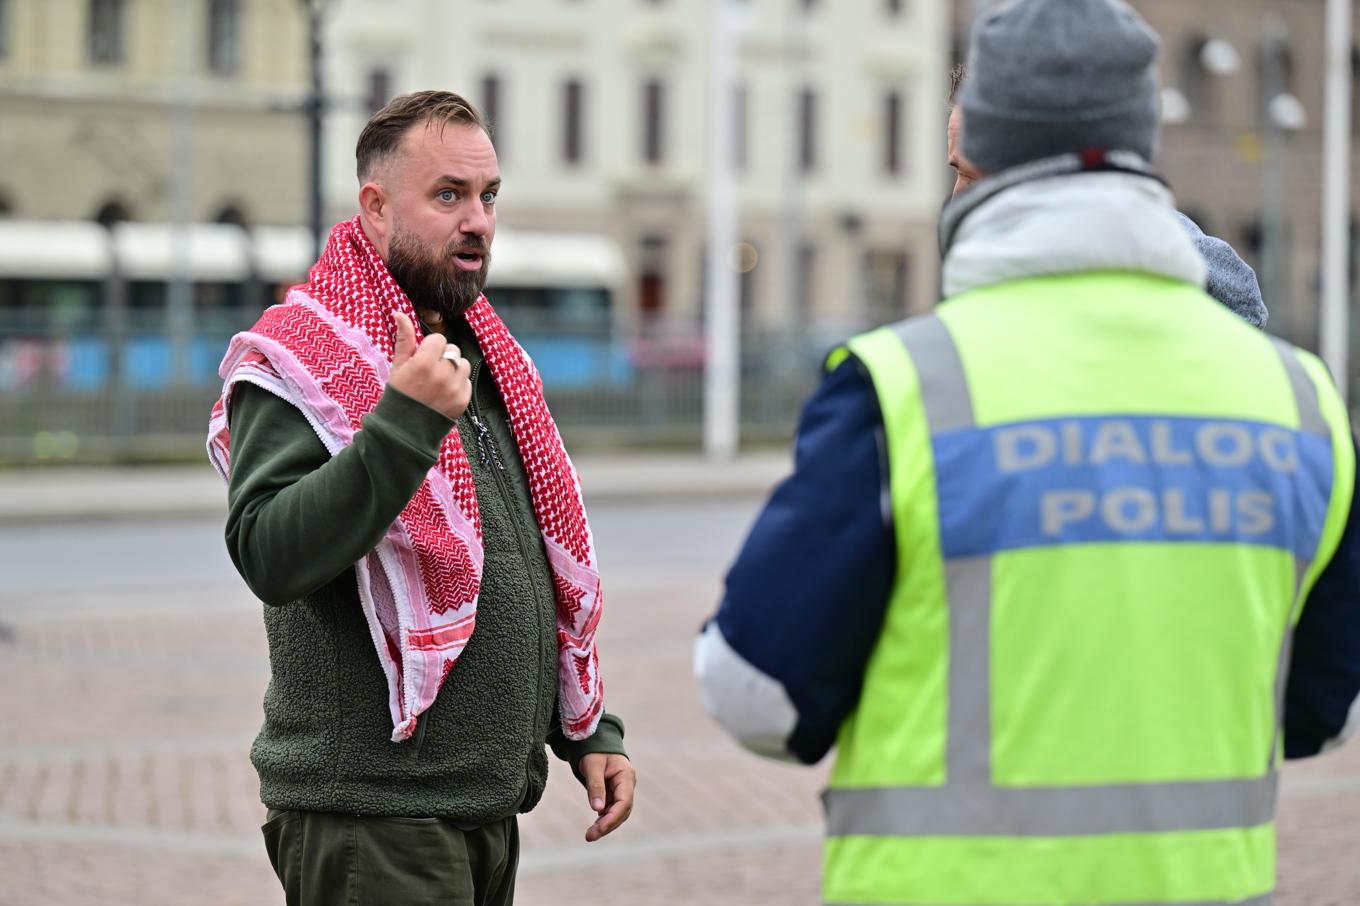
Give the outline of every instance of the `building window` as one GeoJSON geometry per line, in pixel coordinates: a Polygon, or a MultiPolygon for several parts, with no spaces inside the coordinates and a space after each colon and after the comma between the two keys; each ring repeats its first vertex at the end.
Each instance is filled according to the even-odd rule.
{"type": "Polygon", "coordinates": [[[668,249],[668,242],[664,236],[646,235],[640,239],[638,269],[639,274],[638,293],[638,308],[645,322],[654,322],[662,316],[666,307],[666,260],[668,249]]]}
{"type": "Polygon", "coordinates": [[[1353,47],[1351,54],[1351,71],[1352,91],[1351,95],[1352,107],[1351,124],[1353,133],[1360,133],[1360,47],[1353,47]]]}
{"type": "Polygon", "coordinates": [[[565,82],[563,94],[563,111],[562,154],[564,162],[574,165],[580,163],[584,155],[583,141],[584,87],[580,80],[572,79],[565,82]]]}
{"type": "Polygon", "coordinates": [[[1189,35],[1182,47],[1179,68],[1179,87],[1188,105],[1187,117],[1197,122],[1204,122],[1216,112],[1217,98],[1216,82],[1223,77],[1234,75],[1241,67],[1241,59],[1235,47],[1226,39],[1198,33],[1189,35]]]}
{"type": "MultiPolygon", "coordinates": [[[[1349,275],[1350,285],[1354,286],[1360,283],[1360,272],[1356,269],[1360,262],[1360,221],[1353,210],[1349,220],[1349,275]]],[[[0,198],[0,205],[5,204],[0,198]]],[[[1,215],[4,210],[0,210],[1,215]]]]}
{"type": "Polygon", "coordinates": [[[502,122],[501,81],[497,75],[485,75],[482,80],[481,90],[482,104],[482,111],[489,128],[488,130],[493,137],[493,144],[499,154],[504,154],[504,131],[502,122]]]}
{"type": "Polygon", "coordinates": [[[90,0],[88,24],[88,50],[90,61],[97,64],[121,64],[125,59],[126,0],[90,0]]]}
{"type": "Polygon", "coordinates": [[[133,220],[131,212],[121,201],[114,199],[106,202],[95,212],[93,219],[102,226],[110,228],[117,223],[133,220]]]}
{"type": "Polygon", "coordinates": [[[732,112],[733,122],[732,147],[732,166],[739,171],[744,171],[748,164],[749,147],[748,100],[749,90],[748,85],[743,82],[733,88],[734,95],[732,112]]]}
{"type": "Polygon", "coordinates": [[[1203,231],[1210,235],[1214,235],[1212,222],[1208,215],[1203,212],[1199,209],[1187,205],[1182,208],[1182,214],[1192,221],[1203,231]]]}
{"type": "Polygon", "coordinates": [[[1200,58],[1206,39],[1202,36],[1194,36],[1188,40],[1182,49],[1179,71],[1180,89],[1193,114],[1204,115],[1209,107],[1209,86],[1200,58]]]}
{"type": "Polygon", "coordinates": [[[798,244],[798,255],[795,267],[795,283],[793,290],[795,317],[806,324],[812,316],[813,303],[816,274],[816,248],[811,242],[803,241],[798,244]]]}
{"type": "Polygon", "coordinates": [[[884,96],[883,117],[883,165],[886,173],[892,175],[900,174],[902,167],[901,155],[902,109],[901,95],[896,91],[890,91],[884,96]]]}
{"type": "Polygon", "coordinates": [[[648,164],[661,164],[664,160],[664,139],[665,101],[664,86],[658,79],[647,80],[644,86],[644,113],[643,158],[648,164]]]}
{"type": "Polygon", "coordinates": [[[1271,124],[1288,128],[1278,115],[1278,100],[1283,96],[1293,96],[1295,57],[1285,35],[1276,39],[1263,41],[1257,50],[1256,71],[1258,107],[1260,117],[1271,124]]]}
{"type": "Polygon", "coordinates": [[[8,51],[9,17],[9,4],[8,0],[0,0],[0,60],[6,56],[8,51]]]}
{"type": "Polygon", "coordinates": [[[208,63],[210,71],[219,75],[230,75],[237,71],[240,61],[240,0],[210,0],[208,12],[208,63]]]}
{"type": "Polygon", "coordinates": [[[906,253],[894,250],[873,250],[866,253],[865,260],[866,279],[868,294],[868,316],[873,324],[890,323],[903,317],[910,309],[907,292],[908,258],[906,253]]]}
{"type": "Polygon", "coordinates": [[[370,114],[375,113],[383,108],[391,97],[391,73],[386,67],[376,67],[369,70],[367,82],[367,93],[366,102],[370,114]]]}
{"type": "Polygon", "coordinates": [[[213,219],[216,224],[230,225],[245,229],[249,229],[249,221],[240,205],[233,203],[228,203],[221,208],[213,219]]]}
{"type": "Polygon", "coordinates": [[[759,261],[759,251],[752,241],[742,241],[735,246],[733,264],[738,272],[738,302],[742,320],[749,323],[753,318],[757,302],[757,283],[756,272],[759,261]]]}
{"type": "Polygon", "coordinates": [[[805,173],[813,171],[817,164],[816,143],[817,121],[817,96],[811,89],[803,89],[799,94],[798,141],[798,163],[800,171],[805,173]]]}

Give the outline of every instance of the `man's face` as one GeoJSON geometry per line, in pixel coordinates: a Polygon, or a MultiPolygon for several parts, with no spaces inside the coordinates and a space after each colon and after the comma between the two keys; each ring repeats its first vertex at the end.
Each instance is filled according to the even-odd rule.
{"type": "Polygon", "coordinates": [[[501,181],[495,151],[485,131],[473,125],[418,123],[409,130],[382,177],[392,208],[392,230],[385,258],[390,273],[417,307],[437,311],[449,320],[460,316],[477,301],[486,282],[495,227],[495,204],[501,181]]]}
{"type": "Polygon", "coordinates": [[[947,134],[948,164],[955,171],[955,182],[951,195],[956,197],[980,179],[983,175],[963,156],[961,148],[963,118],[962,107],[956,104],[951,112],[948,123],[947,134]]]}

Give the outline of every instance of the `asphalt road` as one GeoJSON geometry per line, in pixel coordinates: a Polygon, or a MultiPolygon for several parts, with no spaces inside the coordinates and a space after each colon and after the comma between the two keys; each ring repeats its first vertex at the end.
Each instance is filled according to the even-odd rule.
{"type": "MultiPolygon", "coordinates": [[[[186,518],[44,523],[30,526],[0,526],[0,601],[18,605],[33,591],[143,589],[173,587],[228,587],[241,584],[226,552],[220,519],[190,516],[186,518]]],[[[606,584],[614,571],[655,570],[711,576],[719,575],[735,553],[759,507],[759,501],[744,498],[735,500],[659,501],[629,505],[615,502],[590,507],[590,516],[606,584]]]]}

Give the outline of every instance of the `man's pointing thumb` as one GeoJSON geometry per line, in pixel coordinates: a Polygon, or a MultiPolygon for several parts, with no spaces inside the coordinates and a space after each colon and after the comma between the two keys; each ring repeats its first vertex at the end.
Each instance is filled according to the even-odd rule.
{"type": "Polygon", "coordinates": [[[413,356],[417,348],[414,327],[410,319],[402,312],[393,312],[393,319],[396,325],[396,334],[393,361],[393,367],[402,364],[413,356]]]}

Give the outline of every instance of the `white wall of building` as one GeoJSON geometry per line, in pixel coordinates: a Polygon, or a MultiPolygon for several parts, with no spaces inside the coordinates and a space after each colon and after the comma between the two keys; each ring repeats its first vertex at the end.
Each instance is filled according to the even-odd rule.
{"type": "MultiPolygon", "coordinates": [[[[387,72],[391,94],[432,87],[454,90],[483,106],[485,78],[499,78],[498,141],[505,184],[499,218],[512,229],[602,231],[617,239],[636,275],[656,270],[665,288],[660,320],[694,321],[700,311],[708,112],[709,3],[695,0],[333,0],[327,30],[327,80],[333,103],[326,134],[327,210],[336,220],[355,211],[354,145],[370,110],[365,103],[374,71],[387,72]],[[569,78],[584,84],[583,158],[574,165],[563,160],[563,94],[569,78]],[[663,161],[651,164],[643,156],[644,84],[651,78],[664,84],[663,161]]],[[[935,223],[946,187],[943,143],[948,60],[948,4],[943,0],[901,0],[899,13],[888,0],[749,0],[749,28],[741,41],[738,68],[746,93],[746,163],[740,178],[741,234],[759,253],[751,279],[750,320],[761,325],[786,325],[792,320],[853,324],[898,317],[933,303],[936,281],[935,223]],[[805,85],[817,94],[816,166],[804,173],[797,164],[797,94],[805,85]],[[901,169],[888,174],[883,163],[885,95],[891,90],[901,95],[901,169]],[[905,254],[908,264],[897,285],[880,265],[878,298],[872,293],[871,251],[879,264],[905,254]],[[795,283],[804,276],[813,282],[806,311],[797,306],[795,283]],[[797,265],[805,246],[812,248],[809,266],[797,265]]]]}

